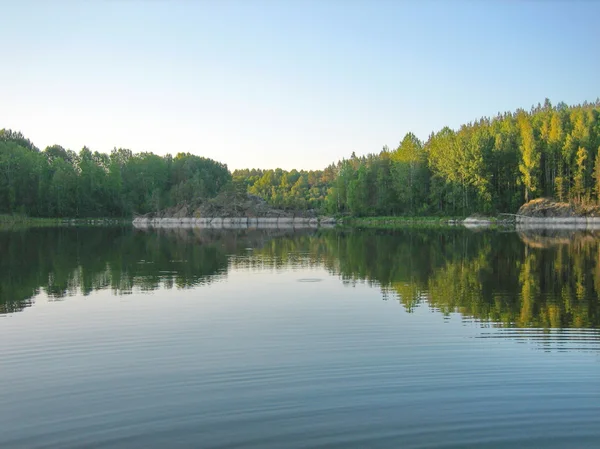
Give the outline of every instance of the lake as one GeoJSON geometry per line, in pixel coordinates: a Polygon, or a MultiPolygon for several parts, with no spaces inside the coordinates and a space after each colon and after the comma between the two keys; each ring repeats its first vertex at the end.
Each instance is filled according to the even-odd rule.
{"type": "Polygon", "coordinates": [[[0,391],[0,447],[5,448],[495,448],[600,448],[600,234],[560,232],[525,233],[459,229],[376,231],[305,230],[295,231],[136,230],[130,227],[69,227],[0,231],[0,363],[3,385],[0,391]]]}

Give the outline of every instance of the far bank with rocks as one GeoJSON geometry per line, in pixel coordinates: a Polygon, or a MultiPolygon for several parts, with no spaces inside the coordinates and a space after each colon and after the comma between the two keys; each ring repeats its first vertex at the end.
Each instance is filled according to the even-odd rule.
{"type": "Polygon", "coordinates": [[[587,206],[555,201],[547,198],[541,198],[530,201],[521,206],[516,214],[501,214],[496,218],[474,215],[465,219],[462,223],[465,227],[472,228],[495,226],[516,226],[517,230],[534,229],[558,229],[571,230],[600,229],[600,207],[593,205],[587,206]]]}
{"type": "Polygon", "coordinates": [[[181,228],[198,227],[218,229],[270,228],[275,229],[333,227],[339,224],[351,227],[402,227],[414,225],[444,226],[461,224],[469,228],[483,228],[491,226],[515,226],[519,229],[600,229],[600,206],[584,206],[554,201],[546,198],[535,199],[523,205],[516,214],[501,214],[496,218],[474,215],[464,220],[446,219],[430,217],[375,217],[338,219],[330,217],[319,216],[315,210],[297,210],[273,208],[262,198],[246,193],[224,192],[215,198],[193,204],[184,204],[157,212],[135,217],[132,225],[141,228],[155,227],[166,228],[181,228]]]}
{"type": "Polygon", "coordinates": [[[313,210],[288,210],[273,208],[263,199],[255,195],[224,192],[215,198],[192,205],[184,204],[158,212],[135,217],[133,221],[133,225],[140,228],[151,227],[167,228],[198,227],[217,229],[277,228],[303,228],[332,227],[337,224],[337,220],[330,217],[321,217],[313,210]]]}
{"type": "Polygon", "coordinates": [[[133,221],[133,226],[141,228],[150,227],[171,228],[194,227],[200,227],[216,229],[237,229],[260,228],[305,228],[332,227],[338,223],[334,218],[326,217],[311,218],[301,217],[281,217],[277,218],[271,217],[202,217],[198,218],[188,217],[177,218],[169,217],[158,218],[136,217],[133,221]]]}
{"type": "Polygon", "coordinates": [[[580,205],[562,202],[558,202],[547,198],[541,198],[530,201],[521,207],[515,216],[515,218],[517,228],[536,228],[559,229],[589,229],[600,228],[600,207],[595,205],[591,206],[580,205]]]}

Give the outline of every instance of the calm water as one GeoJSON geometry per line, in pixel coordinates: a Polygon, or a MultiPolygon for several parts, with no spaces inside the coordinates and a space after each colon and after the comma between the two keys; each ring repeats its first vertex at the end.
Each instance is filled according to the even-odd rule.
{"type": "Polygon", "coordinates": [[[286,235],[278,232],[138,231],[128,228],[67,228],[0,232],[0,424],[0,447],[13,448],[539,448],[600,448],[600,235],[586,234],[525,235],[487,231],[300,232],[286,235]]]}

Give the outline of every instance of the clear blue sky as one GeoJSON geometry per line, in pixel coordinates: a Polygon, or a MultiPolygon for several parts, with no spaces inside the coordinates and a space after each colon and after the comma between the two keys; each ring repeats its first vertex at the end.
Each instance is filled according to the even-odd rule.
{"type": "Polygon", "coordinates": [[[267,0],[216,1],[170,0],[37,1],[2,1],[0,84],[0,126],[21,131],[40,148],[56,143],[77,151],[85,144],[93,150],[110,151],[114,146],[161,154],[187,151],[226,162],[232,169],[246,167],[321,168],[345,156],[379,151],[384,144],[394,148],[408,130],[423,139],[446,125],[454,127],[477,118],[543,102],[545,97],[570,104],[595,100],[600,94],[600,2],[438,1],[267,0]]]}

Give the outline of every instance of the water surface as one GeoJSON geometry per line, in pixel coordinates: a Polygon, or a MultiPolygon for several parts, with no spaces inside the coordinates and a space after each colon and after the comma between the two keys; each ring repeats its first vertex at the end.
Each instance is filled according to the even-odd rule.
{"type": "Polygon", "coordinates": [[[0,447],[15,448],[449,448],[512,447],[593,448],[600,447],[600,264],[600,241],[594,233],[545,233],[525,234],[459,230],[375,232],[306,231],[294,233],[247,231],[235,233],[205,230],[137,231],[128,227],[39,229],[0,233],[0,365],[5,387],[0,390],[0,447]]]}

